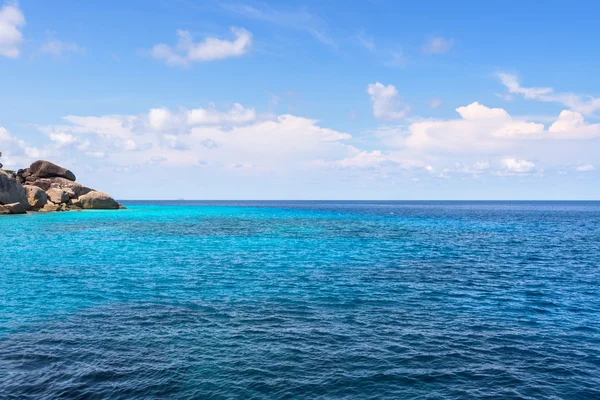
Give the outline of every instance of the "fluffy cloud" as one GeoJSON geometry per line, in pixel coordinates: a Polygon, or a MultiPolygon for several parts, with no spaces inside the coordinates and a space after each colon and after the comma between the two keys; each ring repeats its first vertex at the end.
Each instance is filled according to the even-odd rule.
{"type": "MultiPolygon", "coordinates": [[[[442,120],[438,119],[417,119],[406,125],[386,126],[372,132],[380,141],[383,150],[379,156],[383,158],[391,159],[401,165],[408,160],[414,160],[413,165],[431,166],[430,176],[439,176],[438,171],[446,170],[443,177],[448,177],[451,171],[475,177],[488,173],[505,176],[541,176],[540,171],[553,171],[562,166],[572,164],[574,159],[587,159],[595,156],[599,150],[600,124],[587,123],[581,113],[568,110],[562,111],[558,117],[546,124],[522,118],[511,116],[505,109],[488,107],[477,102],[456,109],[459,118],[442,120]]],[[[589,168],[586,164],[579,167],[589,168]]]]}
{"type": "Polygon", "coordinates": [[[590,124],[586,123],[582,114],[574,111],[564,110],[560,114],[558,119],[550,126],[548,130],[554,138],[569,139],[589,139],[600,136],[600,124],[590,124]]]}
{"type": "Polygon", "coordinates": [[[160,44],[156,45],[150,50],[150,54],[156,59],[163,60],[169,65],[187,66],[192,62],[204,62],[233,57],[239,57],[247,53],[252,44],[252,34],[243,28],[236,28],[232,27],[231,29],[236,39],[230,41],[212,37],[205,38],[202,42],[194,43],[189,31],[181,30],[177,30],[178,40],[178,44],[174,47],[164,44],[160,44]]]}
{"type": "Polygon", "coordinates": [[[392,162],[389,156],[385,155],[379,150],[375,150],[371,152],[365,151],[361,151],[352,146],[348,146],[348,156],[328,163],[320,161],[317,164],[342,168],[365,168],[378,166],[384,163],[392,163],[392,162]]]}
{"type": "Polygon", "coordinates": [[[59,148],[61,148],[69,146],[77,142],[77,139],[72,135],[64,133],[58,132],[51,132],[49,135],[50,140],[51,140],[56,143],[59,148]]]}
{"type": "Polygon", "coordinates": [[[390,120],[395,120],[404,118],[409,111],[409,107],[401,105],[399,98],[397,89],[392,85],[390,84],[386,86],[378,82],[368,85],[367,92],[370,96],[372,103],[374,117],[379,119],[390,120]]]}
{"type": "Polygon", "coordinates": [[[420,120],[398,130],[380,131],[380,136],[386,139],[388,144],[415,150],[465,154],[474,153],[486,153],[497,154],[525,144],[531,144],[536,141],[569,140],[589,140],[600,136],[600,124],[590,124],[586,123],[582,114],[567,110],[562,111],[556,120],[547,128],[541,123],[513,118],[507,111],[501,108],[489,108],[477,102],[464,106],[455,109],[461,118],[448,120],[420,120]]]}
{"type": "Polygon", "coordinates": [[[397,145],[412,149],[426,151],[432,150],[453,153],[494,152],[510,148],[511,144],[510,138],[534,135],[543,132],[544,128],[543,124],[522,121],[513,119],[504,109],[496,108],[489,108],[477,102],[455,109],[462,119],[448,120],[426,120],[414,122],[407,127],[408,134],[396,135],[395,141],[397,145]]]}
{"type": "Polygon", "coordinates": [[[311,165],[314,160],[335,160],[348,155],[348,147],[342,143],[352,138],[349,134],[319,126],[317,121],[292,115],[269,116],[257,115],[254,109],[248,109],[236,103],[226,110],[220,110],[215,107],[173,111],[165,108],[155,108],[142,115],[76,116],[63,117],[70,124],[38,127],[60,146],[64,147],[77,143],[76,148],[91,156],[105,158],[117,165],[140,165],[149,162],[182,166],[209,165],[224,168],[240,165],[256,170],[277,170],[281,168],[298,168],[311,165]]]}
{"type": "MultiPolygon", "coordinates": [[[[176,113],[164,107],[151,109],[146,118],[137,119],[138,123],[144,121],[150,130],[170,132],[177,131],[184,131],[190,127],[194,126],[209,125],[241,125],[251,123],[260,118],[253,108],[244,108],[240,103],[233,103],[231,107],[224,111],[220,110],[213,105],[206,108],[198,108],[186,110],[176,113]]],[[[263,119],[272,116],[259,116],[263,119]]]]}
{"type": "Polygon", "coordinates": [[[448,39],[441,37],[431,37],[423,46],[421,51],[425,54],[442,54],[447,52],[451,49],[455,42],[454,39],[448,39]]]}
{"type": "Polygon", "coordinates": [[[24,141],[19,139],[11,134],[7,129],[0,127],[0,148],[2,149],[3,157],[2,163],[7,167],[11,168],[20,166],[35,158],[39,158],[46,153],[35,147],[30,145],[24,141]]]}
{"type": "Polygon", "coordinates": [[[477,102],[475,102],[465,106],[459,107],[455,110],[461,115],[462,119],[469,120],[504,119],[509,118],[509,114],[503,109],[499,108],[489,108],[477,102]]]}
{"type": "Polygon", "coordinates": [[[456,170],[463,173],[476,176],[485,173],[489,171],[491,167],[489,161],[480,161],[478,162],[474,162],[473,164],[467,165],[460,163],[456,163],[456,170]]]}
{"type": "Polygon", "coordinates": [[[499,173],[499,175],[526,175],[530,174],[535,171],[536,166],[533,162],[526,160],[521,160],[511,157],[506,157],[501,162],[503,168],[499,173]]]}
{"type": "Polygon", "coordinates": [[[584,114],[591,114],[600,108],[600,98],[595,98],[591,96],[584,96],[572,93],[557,93],[552,88],[546,87],[522,87],[515,75],[504,73],[497,73],[498,76],[502,83],[507,89],[509,94],[515,94],[520,95],[527,99],[548,102],[559,103],[564,105],[574,111],[584,114]]]}
{"type": "Polygon", "coordinates": [[[12,58],[20,57],[20,46],[23,40],[21,31],[19,30],[25,25],[25,20],[24,16],[16,4],[5,4],[0,10],[0,56],[12,58]]]}
{"type": "Polygon", "coordinates": [[[173,121],[173,115],[168,109],[164,108],[154,108],[149,111],[148,116],[148,123],[151,129],[159,131],[164,129],[170,126],[173,121]]]}
{"type": "Polygon", "coordinates": [[[213,107],[208,109],[202,108],[194,109],[187,111],[187,122],[191,125],[216,124],[228,123],[235,124],[239,124],[248,123],[256,120],[257,116],[254,109],[248,109],[237,103],[234,103],[232,107],[226,112],[222,112],[213,107]]]}
{"type": "MultiPolygon", "coordinates": [[[[152,108],[147,113],[134,115],[81,116],[70,115],[63,118],[65,124],[37,127],[48,137],[51,147],[33,148],[16,139],[5,130],[0,130],[0,141],[13,163],[17,154],[23,160],[36,154],[48,153],[102,159],[102,164],[118,168],[133,168],[145,165],[161,165],[167,167],[202,168],[226,174],[259,176],[282,175],[288,172],[311,175],[320,168],[327,174],[376,174],[381,177],[398,177],[409,174],[418,179],[469,177],[473,178],[498,176],[513,177],[543,176],[540,171],[552,171],[554,166],[572,165],[569,170],[583,172],[594,170],[592,164],[573,164],[572,160],[586,160],[595,155],[593,141],[582,153],[581,140],[595,139],[599,125],[586,123],[582,114],[566,110],[546,128],[544,124],[513,117],[503,108],[494,108],[475,102],[456,109],[457,117],[449,120],[413,120],[406,125],[378,131],[369,146],[377,146],[367,151],[356,147],[349,134],[320,126],[318,121],[288,114],[277,116],[259,113],[236,102],[222,109],[212,105],[204,108],[184,109],[152,108]]],[[[373,89],[386,89],[396,98],[395,88],[374,84],[373,89]]]]}

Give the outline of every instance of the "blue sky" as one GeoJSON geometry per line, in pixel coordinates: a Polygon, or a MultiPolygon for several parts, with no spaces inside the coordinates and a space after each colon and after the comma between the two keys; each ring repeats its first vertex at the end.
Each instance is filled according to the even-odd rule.
{"type": "Polygon", "coordinates": [[[20,168],[41,157],[71,168],[81,182],[125,199],[600,199],[600,81],[597,77],[600,5],[595,2],[542,2],[420,1],[301,1],[269,2],[165,0],[133,1],[24,1],[3,3],[0,13],[0,149],[5,167],[20,168]]]}

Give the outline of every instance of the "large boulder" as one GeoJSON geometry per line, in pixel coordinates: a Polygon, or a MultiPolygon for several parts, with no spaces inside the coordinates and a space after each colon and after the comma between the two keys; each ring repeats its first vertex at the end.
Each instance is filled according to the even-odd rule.
{"type": "Polygon", "coordinates": [[[59,177],[55,178],[51,178],[43,181],[47,181],[50,183],[50,187],[55,188],[59,188],[66,191],[70,193],[74,193],[74,197],[79,197],[93,191],[93,189],[84,186],[76,182],[71,181],[67,179],[59,177]]]}
{"type": "Polygon", "coordinates": [[[27,212],[27,208],[22,204],[18,202],[10,204],[8,204],[4,205],[4,208],[8,209],[11,215],[12,214],[24,214],[27,212]]]}
{"type": "Polygon", "coordinates": [[[84,209],[119,209],[120,205],[111,197],[107,194],[102,192],[96,191],[92,191],[80,197],[74,204],[84,209]]]}
{"type": "Polygon", "coordinates": [[[51,202],[52,202],[56,204],[66,203],[69,199],[69,197],[68,193],[61,189],[57,188],[51,188],[46,191],[48,198],[51,202]]]}
{"type": "Polygon", "coordinates": [[[71,181],[75,181],[76,179],[75,175],[70,171],[66,169],[48,161],[43,160],[39,160],[30,165],[29,171],[30,173],[40,178],[50,178],[59,177],[67,179],[71,181]]]}
{"type": "Polygon", "coordinates": [[[12,175],[10,175],[3,170],[0,170],[0,204],[20,203],[26,208],[30,207],[24,190],[22,186],[16,180],[12,175]]]}
{"type": "MultiPolygon", "coordinates": [[[[34,181],[29,182],[28,180],[27,184],[29,185],[36,186],[40,188],[45,191],[49,189],[51,187],[51,183],[52,183],[50,179],[45,179],[41,178],[43,179],[38,179],[34,181]]],[[[59,178],[62,179],[64,178],[59,178]]]]}
{"type": "Polygon", "coordinates": [[[61,211],[61,206],[53,203],[52,202],[48,202],[44,207],[39,210],[41,212],[50,212],[61,211]]]}
{"type": "Polygon", "coordinates": [[[47,202],[48,202],[48,198],[46,192],[37,186],[25,185],[24,184],[23,188],[27,197],[28,202],[31,207],[38,209],[44,207],[47,202]]]}

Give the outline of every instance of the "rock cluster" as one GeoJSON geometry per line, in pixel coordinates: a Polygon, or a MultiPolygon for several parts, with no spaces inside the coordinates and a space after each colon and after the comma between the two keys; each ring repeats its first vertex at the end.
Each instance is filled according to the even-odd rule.
{"type": "Polygon", "coordinates": [[[39,160],[35,162],[28,168],[19,170],[15,175],[0,169],[0,214],[13,214],[24,213],[31,210],[36,211],[62,211],[86,209],[118,209],[123,207],[107,194],[90,188],[77,183],[75,175],[70,171],[48,161],[39,160]]]}

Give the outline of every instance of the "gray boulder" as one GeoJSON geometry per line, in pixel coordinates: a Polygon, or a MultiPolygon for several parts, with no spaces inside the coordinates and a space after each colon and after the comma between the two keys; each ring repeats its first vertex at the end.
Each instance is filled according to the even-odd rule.
{"type": "Polygon", "coordinates": [[[31,207],[37,209],[43,207],[48,202],[48,198],[46,192],[37,186],[25,185],[24,184],[23,188],[27,197],[28,202],[31,207]]]}
{"type": "Polygon", "coordinates": [[[27,208],[22,204],[18,202],[16,203],[8,204],[4,205],[5,208],[9,210],[10,214],[26,214],[27,212],[27,208]]]}
{"type": "Polygon", "coordinates": [[[50,187],[63,189],[68,192],[74,192],[74,197],[78,197],[86,194],[94,190],[84,186],[76,182],[71,181],[67,179],[59,177],[48,179],[50,183],[50,187]]]}
{"type": "Polygon", "coordinates": [[[75,175],[70,171],[66,169],[48,161],[43,160],[39,160],[30,165],[29,171],[30,173],[40,178],[48,178],[61,177],[67,179],[71,181],[75,181],[76,179],[75,175]]]}
{"type": "Polygon", "coordinates": [[[59,211],[61,210],[61,206],[53,203],[52,202],[48,202],[44,207],[39,210],[41,212],[52,212],[59,211]]]}
{"type": "Polygon", "coordinates": [[[111,197],[107,194],[102,192],[97,191],[93,191],[79,197],[77,201],[73,203],[75,205],[84,209],[119,209],[120,205],[111,197]]]}
{"type": "Polygon", "coordinates": [[[56,204],[66,203],[69,199],[69,197],[68,193],[61,189],[57,188],[51,188],[46,191],[48,198],[51,202],[52,202],[56,204]]]}
{"type": "Polygon", "coordinates": [[[51,187],[51,183],[52,183],[50,179],[37,179],[37,180],[30,182],[26,183],[29,185],[36,186],[40,188],[45,191],[46,191],[51,187]]]}
{"type": "Polygon", "coordinates": [[[0,204],[20,203],[27,209],[29,205],[25,192],[22,186],[16,180],[12,175],[10,175],[3,170],[0,170],[0,204]]]}

